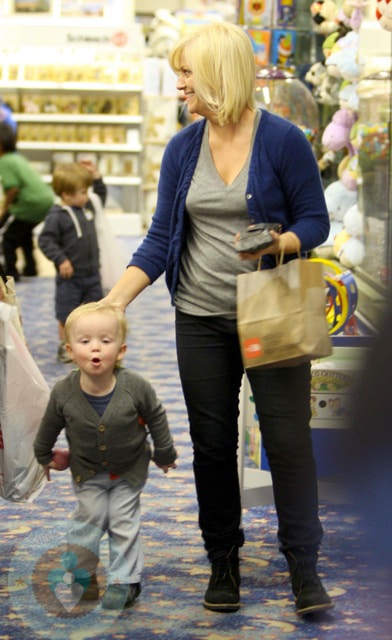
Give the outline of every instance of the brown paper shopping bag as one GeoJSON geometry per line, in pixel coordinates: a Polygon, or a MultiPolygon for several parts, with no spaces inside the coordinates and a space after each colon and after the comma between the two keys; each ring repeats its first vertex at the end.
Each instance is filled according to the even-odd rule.
{"type": "Polygon", "coordinates": [[[243,361],[246,368],[264,365],[289,366],[331,354],[331,344],[325,312],[325,289],[322,265],[303,259],[296,259],[267,270],[258,270],[250,273],[240,274],[237,279],[237,323],[243,361]]]}

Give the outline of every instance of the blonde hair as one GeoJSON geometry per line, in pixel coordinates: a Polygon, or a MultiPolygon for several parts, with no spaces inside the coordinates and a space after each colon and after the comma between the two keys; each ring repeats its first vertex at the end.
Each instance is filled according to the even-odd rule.
{"type": "Polygon", "coordinates": [[[64,330],[65,342],[70,343],[70,334],[74,323],[78,320],[94,313],[100,313],[108,315],[111,315],[117,319],[120,338],[122,344],[125,342],[128,331],[128,326],[126,318],[123,312],[119,309],[109,304],[101,302],[89,302],[76,307],[68,316],[65,323],[64,330]]]}
{"type": "Polygon", "coordinates": [[[195,91],[200,99],[216,117],[220,125],[238,122],[242,113],[246,108],[255,109],[255,100],[254,95],[256,71],[254,55],[250,39],[242,27],[222,21],[195,28],[186,33],[174,46],[169,55],[169,62],[174,72],[179,73],[181,69],[181,56],[185,55],[187,63],[194,76],[194,83],[195,91]]]}
{"type": "Polygon", "coordinates": [[[57,164],[53,173],[52,180],[52,188],[56,195],[60,196],[64,193],[69,194],[73,194],[81,188],[89,188],[93,183],[93,178],[90,172],[81,164],[77,162],[67,163],[57,164]]]}

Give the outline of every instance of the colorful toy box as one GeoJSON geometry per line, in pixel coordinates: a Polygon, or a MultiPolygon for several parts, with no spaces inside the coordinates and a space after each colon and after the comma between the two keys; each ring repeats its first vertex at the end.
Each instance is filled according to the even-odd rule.
{"type": "Polygon", "coordinates": [[[254,52],[256,65],[263,67],[268,66],[270,57],[270,50],[271,34],[270,30],[262,28],[256,27],[246,27],[245,30],[249,37],[251,41],[252,47],[254,52]]]}

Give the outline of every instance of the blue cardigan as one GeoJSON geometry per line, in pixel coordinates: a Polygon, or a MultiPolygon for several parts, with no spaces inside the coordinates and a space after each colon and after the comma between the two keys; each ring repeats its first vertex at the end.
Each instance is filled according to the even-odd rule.
{"type": "MultiPolygon", "coordinates": [[[[282,231],[292,231],[300,238],[302,251],[306,252],[320,245],[328,236],[330,224],[318,167],[311,146],[303,133],[297,126],[282,118],[263,110],[255,138],[249,170],[246,198],[249,220],[249,224],[266,221],[282,223],[282,231]]],[[[143,269],[153,283],[165,270],[167,284],[173,300],[177,285],[182,250],[186,239],[185,201],[199,155],[206,119],[196,121],[179,132],[168,143],[162,160],[158,190],[158,203],[148,233],[128,264],[143,269]]],[[[263,267],[273,267],[277,263],[272,255],[263,259],[263,267]]]]}

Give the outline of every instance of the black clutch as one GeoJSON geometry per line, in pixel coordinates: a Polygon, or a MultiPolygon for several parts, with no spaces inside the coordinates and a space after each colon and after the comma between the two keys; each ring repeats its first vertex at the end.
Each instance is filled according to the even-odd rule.
{"type": "Polygon", "coordinates": [[[271,245],[273,242],[270,232],[272,230],[280,233],[283,226],[279,223],[258,223],[248,227],[246,231],[241,233],[239,239],[234,243],[235,250],[239,253],[255,253],[271,245]]]}

